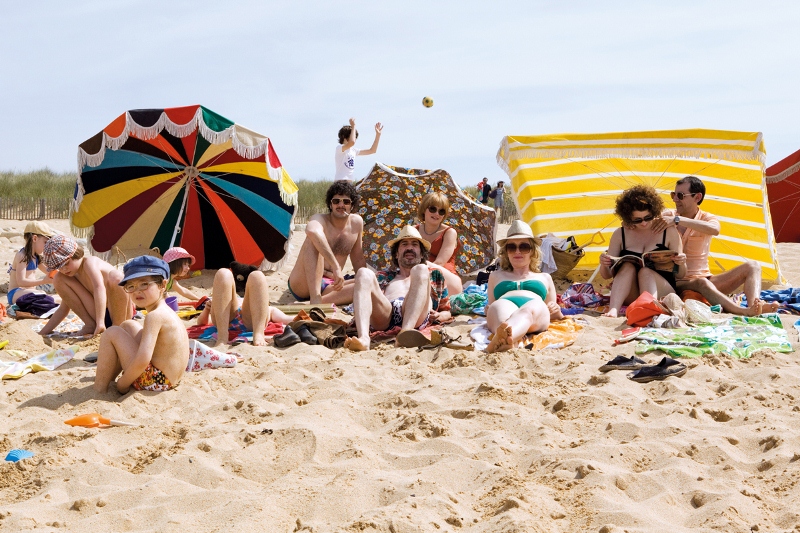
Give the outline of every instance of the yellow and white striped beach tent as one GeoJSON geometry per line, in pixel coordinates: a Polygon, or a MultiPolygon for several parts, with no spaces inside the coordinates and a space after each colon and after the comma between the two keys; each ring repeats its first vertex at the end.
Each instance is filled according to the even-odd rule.
{"type": "Polygon", "coordinates": [[[585,134],[561,134],[530,136],[508,136],[503,139],[497,155],[498,164],[508,173],[518,211],[536,234],[552,233],[561,237],[574,236],[579,245],[594,241],[586,247],[586,254],[576,269],[595,270],[612,233],[621,224],[614,214],[615,198],[626,188],[641,183],[653,186],[662,194],[667,207],[675,207],[669,195],[678,179],[692,174],[703,180],[708,191],[700,208],[715,215],[721,222],[721,234],[711,240],[710,267],[714,274],[730,269],[747,260],[756,260],[762,267],[763,281],[774,283],[785,283],[779,269],[764,176],[765,149],[761,133],[697,129],[683,130],[585,134]],[[598,232],[605,238],[601,244],[598,232]]]}

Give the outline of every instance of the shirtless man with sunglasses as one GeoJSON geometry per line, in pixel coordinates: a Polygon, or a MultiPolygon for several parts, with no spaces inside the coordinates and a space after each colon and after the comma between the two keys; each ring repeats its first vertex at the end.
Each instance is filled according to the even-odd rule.
{"type": "Polygon", "coordinates": [[[313,215],[309,220],[305,231],[306,237],[288,281],[289,292],[299,301],[310,300],[311,304],[330,303],[339,305],[352,303],[353,299],[354,280],[344,280],[342,271],[349,256],[354,272],[366,265],[362,244],[363,220],[358,214],[352,214],[357,208],[359,195],[354,185],[345,179],[333,182],[325,197],[330,213],[313,215]]]}
{"type": "Polygon", "coordinates": [[[696,176],[688,176],[676,182],[675,189],[670,195],[676,206],[675,210],[666,210],[650,224],[652,231],[659,232],[669,227],[675,227],[681,235],[687,268],[685,277],[676,281],[679,291],[692,290],[701,294],[713,305],[720,305],[725,312],[740,315],[752,316],[768,312],[774,312],[780,305],[775,302],[763,302],[759,299],[761,287],[761,266],[755,261],[748,261],[732,269],[717,275],[712,275],[709,269],[708,257],[712,237],[720,234],[720,224],[717,217],[700,209],[699,205],[704,201],[706,191],[704,183],[696,176]],[[749,307],[744,308],[735,303],[728,295],[743,285],[749,307]]]}

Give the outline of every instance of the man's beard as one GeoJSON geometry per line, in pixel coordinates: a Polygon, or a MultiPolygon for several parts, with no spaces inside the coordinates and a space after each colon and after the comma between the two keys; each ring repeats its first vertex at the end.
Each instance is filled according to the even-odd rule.
{"type": "Polygon", "coordinates": [[[422,262],[420,255],[414,254],[413,258],[404,254],[403,254],[398,257],[398,263],[402,268],[410,269],[422,262]]]}

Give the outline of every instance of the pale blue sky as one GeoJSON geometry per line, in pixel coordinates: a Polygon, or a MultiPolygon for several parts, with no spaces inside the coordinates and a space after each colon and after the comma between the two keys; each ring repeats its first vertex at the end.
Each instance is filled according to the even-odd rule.
{"type": "Polygon", "coordinates": [[[395,165],[447,170],[463,185],[475,184],[479,178],[504,179],[494,157],[503,136],[568,132],[592,132],[699,127],[764,132],[769,165],[800,148],[799,46],[800,2],[701,1],[643,2],[363,2],[167,1],[100,1],[9,2],[0,21],[0,87],[4,114],[0,131],[0,169],[23,171],[45,167],[58,171],[75,171],[77,144],[94,135],[124,110],[200,104],[271,138],[285,167],[295,179],[332,179],[337,130],[354,115],[361,134],[357,147],[369,148],[376,120],[386,125],[377,155],[357,158],[355,176],[363,177],[375,161],[395,165]],[[420,104],[426,94],[436,101],[430,110],[420,104]]]}

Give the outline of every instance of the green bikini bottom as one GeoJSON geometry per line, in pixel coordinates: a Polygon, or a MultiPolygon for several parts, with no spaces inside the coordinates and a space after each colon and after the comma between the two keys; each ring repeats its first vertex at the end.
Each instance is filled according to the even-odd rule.
{"type": "Polygon", "coordinates": [[[515,295],[511,295],[509,296],[502,296],[501,299],[505,299],[512,302],[519,308],[521,307],[535,298],[530,297],[515,295]]]}

